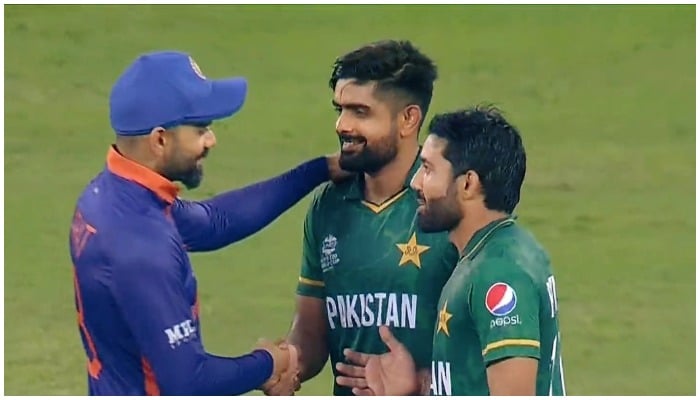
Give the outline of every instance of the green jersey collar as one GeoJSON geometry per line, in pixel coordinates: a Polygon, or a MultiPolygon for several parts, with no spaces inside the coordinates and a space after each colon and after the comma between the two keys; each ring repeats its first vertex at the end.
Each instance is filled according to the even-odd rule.
{"type": "Polygon", "coordinates": [[[486,243],[493,233],[502,228],[514,224],[518,216],[510,215],[509,216],[493,221],[477,231],[469,241],[463,251],[463,257],[461,258],[473,259],[480,250],[486,243]]]}

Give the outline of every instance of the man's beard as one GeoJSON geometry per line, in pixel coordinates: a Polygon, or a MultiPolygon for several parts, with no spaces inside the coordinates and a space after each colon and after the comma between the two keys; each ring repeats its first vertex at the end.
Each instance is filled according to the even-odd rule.
{"type": "Polygon", "coordinates": [[[426,203],[422,193],[417,193],[418,198],[422,201],[423,206],[421,211],[417,212],[418,216],[418,224],[421,231],[428,233],[451,231],[455,229],[459,224],[463,216],[455,197],[454,188],[450,188],[445,196],[438,199],[431,200],[429,203],[426,203]]]}
{"type": "Polygon", "coordinates": [[[195,166],[186,170],[165,176],[172,181],[178,181],[182,183],[187,189],[193,189],[198,187],[201,183],[203,179],[203,166],[194,164],[195,166]]]}
{"type": "Polygon", "coordinates": [[[379,171],[396,158],[398,153],[397,136],[397,132],[392,129],[392,133],[371,146],[369,146],[365,138],[361,136],[343,135],[340,136],[341,146],[344,139],[350,139],[364,143],[362,149],[358,152],[350,154],[341,151],[339,162],[341,168],[345,171],[363,173],[375,173],[379,171]]]}
{"type": "Polygon", "coordinates": [[[205,149],[203,153],[194,160],[177,157],[164,169],[163,174],[168,180],[181,182],[187,189],[193,189],[198,187],[201,183],[203,179],[203,166],[198,162],[206,157],[209,149],[205,149]]]}

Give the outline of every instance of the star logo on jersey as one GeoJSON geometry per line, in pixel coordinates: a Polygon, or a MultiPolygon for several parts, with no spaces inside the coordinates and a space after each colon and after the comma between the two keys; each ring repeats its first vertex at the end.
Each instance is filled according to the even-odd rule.
{"type": "Polygon", "coordinates": [[[437,333],[442,331],[445,335],[449,336],[449,330],[448,323],[452,316],[447,310],[447,300],[443,306],[439,313],[437,333]]]}
{"type": "Polygon", "coordinates": [[[497,317],[502,317],[508,315],[516,308],[517,300],[517,296],[515,290],[509,285],[503,282],[499,282],[492,285],[488,290],[486,294],[485,304],[488,311],[493,315],[497,317]]]}
{"type": "Polygon", "coordinates": [[[417,268],[421,268],[421,262],[420,255],[426,251],[431,248],[428,246],[424,246],[417,243],[416,233],[414,232],[408,242],[404,244],[396,244],[396,245],[401,253],[401,258],[399,262],[399,266],[412,262],[417,268]]]}

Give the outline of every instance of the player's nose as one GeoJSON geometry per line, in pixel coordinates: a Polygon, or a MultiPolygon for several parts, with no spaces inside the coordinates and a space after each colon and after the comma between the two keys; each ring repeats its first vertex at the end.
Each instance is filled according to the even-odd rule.
{"type": "Polygon", "coordinates": [[[339,134],[349,133],[352,132],[352,127],[349,118],[343,116],[342,112],[341,114],[336,121],[336,132],[339,134]]]}
{"type": "Polygon", "coordinates": [[[410,183],[410,187],[415,191],[420,191],[422,182],[421,181],[421,169],[419,169],[413,176],[411,179],[410,183]]]}

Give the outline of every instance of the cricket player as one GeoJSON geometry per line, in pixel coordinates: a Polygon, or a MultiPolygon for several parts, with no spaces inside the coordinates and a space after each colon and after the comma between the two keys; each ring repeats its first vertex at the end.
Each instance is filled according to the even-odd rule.
{"type": "Polygon", "coordinates": [[[207,79],[189,54],[177,52],[154,52],[140,56],[117,80],[110,94],[110,119],[117,139],[107,152],[106,166],[87,186],[78,199],[70,232],[70,251],[74,269],[74,284],[79,330],[87,358],[88,391],[93,395],[234,395],[269,386],[294,388],[297,384],[298,356],[294,345],[261,341],[252,352],[238,357],[222,357],[207,353],[202,345],[196,280],[187,251],[206,251],[221,248],[261,229],[323,182],[342,173],[335,158],[319,157],[275,178],[202,201],[188,201],[179,199],[177,181],[193,189],[201,183],[203,160],[217,142],[209,125],[214,121],[229,117],[242,108],[248,85],[243,78],[207,79]]]}
{"type": "MultiPolygon", "coordinates": [[[[404,342],[424,375],[429,374],[433,325],[440,291],[456,264],[458,253],[444,232],[426,233],[418,230],[416,211],[419,202],[409,189],[410,179],[420,166],[418,132],[430,105],[437,72],[434,63],[408,41],[392,41],[372,43],[345,54],[336,60],[330,80],[333,97],[332,102],[337,112],[336,130],[341,146],[340,166],[343,170],[357,172],[357,179],[325,185],[315,195],[304,223],[301,273],[298,282],[296,311],[287,341],[300,349],[300,381],[311,379],[321,371],[330,355],[333,365],[343,359],[343,349],[349,347],[366,352],[382,352],[385,348],[377,332],[377,326],[390,325],[404,342]]],[[[334,395],[350,395],[350,389],[335,385],[334,395]]],[[[272,387],[266,394],[289,394],[272,387]]]]}
{"type": "Polygon", "coordinates": [[[547,253],[529,232],[517,224],[512,214],[518,202],[526,168],[526,156],[519,132],[495,108],[480,106],[435,116],[429,125],[429,133],[421,152],[422,165],[411,183],[419,198],[419,227],[424,232],[449,231],[450,239],[461,252],[461,258],[440,296],[433,333],[431,384],[422,384],[414,369],[414,360],[402,338],[390,332],[396,328],[383,325],[379,332],[390,351],[382,355],[362,354],[349,348],[345,353],[350,364],[342,363],[336,368],[345,375],[337,378],[339,384],[353,388],[354,394],[373,395],[429,394],[465,396],[504,395],[565,395],[555,280],[547,253]]]}

